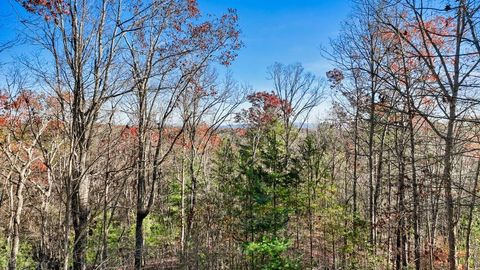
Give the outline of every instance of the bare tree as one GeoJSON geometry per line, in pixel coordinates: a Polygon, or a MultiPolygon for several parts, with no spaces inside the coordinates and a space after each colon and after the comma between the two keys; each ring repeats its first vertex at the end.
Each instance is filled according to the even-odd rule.
{"type": "Polygon", "coordinates": [[[449,269],[456,269],[455,208],[452,173],[452,167],[456,145],[455,130],[465,114],[475,103],[471,103],[472,98],[470,94],[476,79],[471,75],[476,69],[480,60],[471,58],[471,52],[476,49],[466,41],[469,35],[467,28],[467,13],[464,7],[464,1],[460,1],[460,6],[454,10],[448,8],[442,9],[437,9],[434,2],[402,1],[395,9],[396,18],[400,18],[400,24],[390,17],[383,16],[378,18],[381,23],[400,36],[406,45],[406,51],[411,55],[420,59],[424,67],[429,71],[432,81],[428,86],[431,90],[437,103],[438,112],[428,114],[420,110],[415,111],[421,114],[434,131],[444,140],[445,145],[443,157],[443,174],[442,178],[446,205],[449,250],[448,255],[449,269]],[[440,129],[438,123],[439,119],[445,120],[445,129],[440,129]],[[437,15],[447,11],[449,18],[437,15]],[[406,15],[400,15],[403,11],[406,15]]]}
{"type": "Polygon", "coordinates": [[[25,191],[29,182],[34,183],[35,179],[31,179],[36,170],[43,168],[41,151],[37,150],[48,123],[40,102],[37,97],[32,92],[25,89],[27,81],[25,77],[18,72],[14,72],[7,80],[7,88],[2,96],[2,125],[7,132],[0,143],[0,149],[6,161],[9,165],[3,174],[7,182],[9,193],[9,201],[10,215],[8,240],[9,244],[9,252],[8,269],[13,270],[17,269],[17,257],[19,252],[22,221],[22,216],[24,209],[25,195],[25,191]]]}
{"type": "MultiPolygon", "coordinates": [[[[86,262],[87,236],[90,211],[89,193],[91,182],[91,176],[92,160],[89,152],[92,146],[92,141],[96,134],[94,127],[97,122],[100,110],[110,97],[118,95],[118,90],[113,83],[116,79],[111,70],[119,70],[114,64],[119,56],[117,49],[119,48],[122,5],[122,1],[102,1],[94,3],[83,1],[57,1],[52,4],[46,2],[30,1],[20,1],[27,10],[44,17],[44,25],[32,24],[26,25],[34,41],[45,48],[50,53],[53,69],[30,65],[33,70],[50,90],[57,96],[63,110],[62,120],[65,124],[65,135],[68,139],[70,157],[66,180],[67,212],[70,212],[75,235],[73,247],[73,269],[86,269],[86,262]]],[[[68,256],[64,262],[64,269],[68,269],[68,256]]],[[[69,226],[70,222],[67,218],[64,225],[69,226]]],[[[65,233],[68,240],[68,229],[65,233]]]]}
{"type": "MultiPolygon", "coordinates": [[[[285,134],[283,134],[283,140],[285,141],[287,152],[289,151],[292,145],[298,137],[299,133],[293,132],[294,128],[302,129],[305,123],[309,118],[311,111],[321,102],[324,97],[324,86],[321,80],[311,73],[304,70],[303,66],[298,63],[290,65],[285,65],[276,63],[268,69],[269,78],[273,83],[274,93],[281,99],[290,105],[281,107],[282,113],[281,119],[285,127],[285,134]]],[[[289,156],[288,152],[286,156],[288,161],[289,156]]]]}
{"type": "MultiPolygon", "coordinates": [[[[191,240],[195,240],[196,246],[199,244],[197,239],[192,239],[194,233],[195,215],[197,200],[198,186],[199,182],[202,177],[201,172],[204,171],[203,178],[207,177],[204,165],[210,149],[212,139],[225,122],[231,117],[242,101],[241,92],[236,82],[227,74],[226,78],[221,82],[219,82],[216,72],[210,68],[198,74],[192,81],[192,85],[181,95],[180,103],[181,117],[185,127],[183,142],[187,152],[187,169],[190,180],[188,184],[190,193],[189,198],[189,202],[186,216],[182,218],[182,223],[185,228],[182,227],[182,233],[185,229],[185,237],[182,238],[182,246],[187,246],[191,240]]],[[[182,190],[185,190],[186,182],[182,178],[182,190]]],[[[186,194],[182,193],[182,205],[184,205],[185,195],[186,194]]],[[[197,252],[193,253],[196,257],[197,252]]],[[[189,262],[188,258],[185,259],[189,262]]]]}
{"type": "Polygon", "coordinates": [[[195,1],[183,1],[169,0],[167,1],[152,1],[147,4],[139,4],[134,7],[134,12],[137,16],[125,29],[126,33],[124,40],[128,50],[127,56],[133,83],[132,87],[135,99],[134,106],[134,125],[137,129],[136,192],[136,216],[135,269],[142,269],[143,247],[143,221],[149,214],[155,199],[156,188],[163,174],[162,169],[163,165],[185,128],[186,122],[177,128],[172,122],[181,97],[194,82],[194,80],[211,61],[218,61],[223,64],[228,64],[234,58],[236,50],[240,47],[236,22],[236,16],[233,10],[220,18],[198,23],[200,12],[195,1]],[[158,138],[152,143],[154,134],[158,138]]]}

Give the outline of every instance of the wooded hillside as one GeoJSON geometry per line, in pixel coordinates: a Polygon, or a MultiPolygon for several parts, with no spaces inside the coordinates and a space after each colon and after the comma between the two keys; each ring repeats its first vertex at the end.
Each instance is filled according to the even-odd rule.
{"type": "MultiPolygon", "coordinates": [[[[299,64],[273,63],[267,70],[270,89],[252,89],[242,84],[227,69],[241,52],[241,21],[234,8],[213,15],[202,12],[195,0],[17,0],[13,3],[24,11],[18,36],[33,47],[36,53],[2,65],[0,84],[0,267],[6,269],[324,269],[480,269],[480,218],[478,197],[480,169],[480,78],[479,1],[364,0],[352,2],[352,14],[342,26],[341,34],[319,51],[331,68],[324,74],[314,74],[299,64]],[[318,106],[328,107],[328,116],[316,115],[318,106]]],[[[0,44],[0,54],[7,54],[17,41],[0,44]]],[[[266,67],[251,66],[264,73],[266,67]]]]}

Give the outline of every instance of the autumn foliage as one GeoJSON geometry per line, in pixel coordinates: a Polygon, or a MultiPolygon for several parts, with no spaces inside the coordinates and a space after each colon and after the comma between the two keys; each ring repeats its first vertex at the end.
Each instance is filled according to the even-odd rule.
{"type": "Polygon", "coordinates": [[[283,100],[272,92],[257,92],[247,96],[247,98],[251,105],[251,107],[242,111],[237,117],[237,121],[245,121],[253,125],[258,126],[269,124],[277,120],[281,117],[289,117],[293,111],[291,105],[287,100],[283,100]]]}
{"type": "Polygon", "coordinates": [[[55,19],[59,16],[63,14],[68,15],[70,11],[69,10],[69,4],[64,0],[16,0],[21,3],[24,8],[29,12],[37,14],[44,17],[46,21],[47,20],[55,19]]]}

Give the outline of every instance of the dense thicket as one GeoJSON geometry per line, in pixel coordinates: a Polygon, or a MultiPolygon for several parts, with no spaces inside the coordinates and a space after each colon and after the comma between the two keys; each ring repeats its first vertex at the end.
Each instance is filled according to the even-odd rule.
{"type": "MultiPolygon", "coordinates": [[[[195,0],[103,1],[49,1],[17,0],[25,10],[25,37],[39,53],[3,65],[0,98],[0,267],[10,269],[375,269],[478,269],[480,257],[480,218],[478,207],[480,164],[478,127],[480,43],[478,38],[480,2],[472,0],[445,1],[385,0],[356,1],[352,15],[342,26],[341,33],[322,54],[333,66],[324,79],[304,70],[301,64],[273,64],[268,70],[272,89],[251,91],[239,85],[228,71],[224,77],[215,71],[233,62],[241,46],[236,11],[217,16],[202,14],[195,0]],[[315,106],[330,103],[329,116],[313,126],[315,106]]],[[[0,45],[0,53],[6,53],[13,43],[0,45]]]]}

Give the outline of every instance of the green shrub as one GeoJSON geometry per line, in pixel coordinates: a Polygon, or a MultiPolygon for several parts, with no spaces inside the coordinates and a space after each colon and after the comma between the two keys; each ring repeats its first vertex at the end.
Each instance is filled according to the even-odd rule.
{"type": "Polygon", "coordinates": [[[264,237],[259,241],[249,242],[244,245],[244,252],[251,263],[253,269],[270,270],[289,270],[300,269],[298,262],[297,262],[286,257],[285,253],[290,246],[290,242],[286,240],[281,240],[276,238],[270,239],[264,237]]]}

